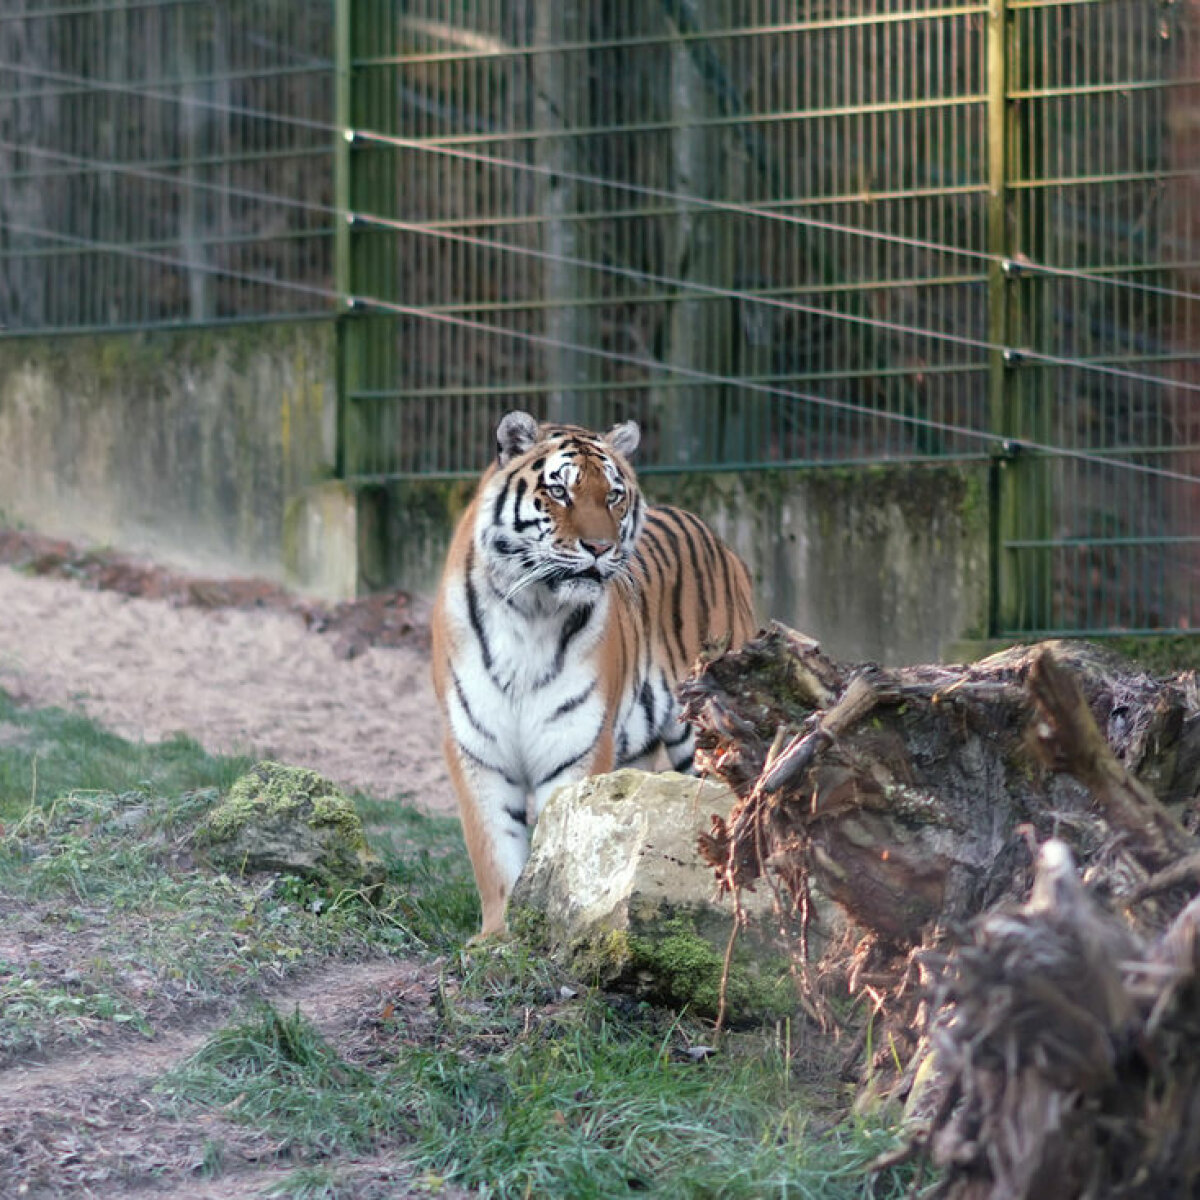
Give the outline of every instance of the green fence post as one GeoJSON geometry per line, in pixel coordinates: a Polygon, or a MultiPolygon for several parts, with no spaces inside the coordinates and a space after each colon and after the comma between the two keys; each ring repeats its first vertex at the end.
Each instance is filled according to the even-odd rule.
{"type": "Polygon", "coordinates": [[[397,45],[398,13],[391,0],[336,0],[336,113],[341,133],[335,159],[335,194],[339,214],[336,238],[336,283],[342,299],[338,341],[339,385],[339,471],[344,477],[384,475],[394,458],[395,423],[389,408],[367,399],[395,385],[398,328],[395,316],[374,308],[372,301],[394,302],[397,298],[397,242],[395,233],[366,219],[397,217],[396,148],[365,136],[370,133],[393,134],[396,127],[395,65],[363,62],[382,48],[389,54],[397,45]]]}
{"type": "Polygon", "coordinates": [[[347,343],[350,337],[352,284],[349,212],[350,208],[352,59],[351,42],[352,0],[335,0],[335,72],[334,99],[336,138],[334,149],[334,187],[335,209],[334,250],[334,275],[338,307],[336,327],[337,418],[336,473],[340,477],[347,475],[347,448],[350,405],[348,395],[357,383],[353,373],[354,358],[347,343]]]}
{"type": "Polygon", "coordinates": [[[1054,375],[1047,366],[1024,363],[1021,346],[1038,344],[1044,312],[1044,281],[1036,274],[1020,272],[1020,254],[1041,262],[1044,258],[1044,220],[1034,206],[1030,189],[1014,194],[1013,184],[1043,176],[1041,136],[1021,102],[1009,99],[1014,89],[1023,88],[1042,68],[1036,57],[1037,38],[1028,39],[1005,0],[992,0],[989,13],[988,57],[988,243],[994,258],[989,267],[990,414],[991,429],[1006,439],[993,450],[993,506],[991,518],[990,620],[992,636],[1048,627],[1053,617],[1053,579],[1049,545],[1054,463],[1039,452],[1021,451],[1021,441],[1051,444],[1054,375]]]}
{"type": "MultiPolygon", "coordinates": [[[[993,347],[989,364],[989,421],[991,431],[1005,435],[1012,429],[1010,378],[1003,347],[1008,343],[1008,280],[1002,264],[1008,249],[1007,144],[1008,140],[1007,63],[1009,41],[1007,0],[991,0],[988,16],[987,53],[988,198],[987,205],[988,250],[995,256],[989,266],[988,307],[988,338],[993,347]]],[[[1016,492],[1011,483],[1012,463],[1002,443],[995,443],[991,468],[991,488],[989,590],[989,633],[995,637],[1008,620],[1015,602],[1011,592],[1014,574],[1006,560],[1005,541],[1014,529],[1016,492]]]]}
{"type": "Polygon", "coordinates": [[[1044,109],[1020,95],[1044,86],[1045,62],[1044,14],[1037,9],[1009,10],[1006,91],[1006,113],[1004,166],[1010,194],[1006,210],[1003,274],[1006,318],[1003,422],[999,431],[1019,445],[1016,453],[1005,453],[1001,471],[999,569],[1001,634],[1048,629],[1056,625],[1050,541],[1054,507],[1053,482],[1059,464],[1045,453],[1019,450],[1022,441],[1051,446],[1055,440],[1052,416],[1058,369],[1023,356],[1022,347],[1039,348],[1047,342],[1046,323],[1054,318],[1047,308],[1048,277],[1021,269],[1022,256],[1036,263],[1046,262],[1046,212],[1039,183],[1047,177],[1044,109]]]}

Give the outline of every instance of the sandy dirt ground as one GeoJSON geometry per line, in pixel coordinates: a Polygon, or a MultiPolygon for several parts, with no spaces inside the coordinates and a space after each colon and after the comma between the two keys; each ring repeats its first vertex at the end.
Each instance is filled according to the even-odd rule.
{"type": "Polygon", "coordinates": [[[405,645],[385,646],[329,636],[312,617],[277,604],[258,607],[207,607],[173,598],[149,599],[0,565],[0,686],[20,702],[79,710],[122,737],[153,742],[183,731],[214,753],[246,753],[310,767],[343,784],[382,799],[400,795],[430,812],[454,812],[454,799],[441,756],[441,732],[420,632],[405,645]]]}

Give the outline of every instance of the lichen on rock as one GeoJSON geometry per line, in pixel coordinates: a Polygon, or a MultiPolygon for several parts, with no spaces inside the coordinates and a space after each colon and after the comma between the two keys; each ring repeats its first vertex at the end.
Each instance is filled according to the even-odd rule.
{"type": "Polygon", "coordinates": [[[211,810],[197,830],[197,843],[216,864],[244,873],[271,871],[295,874],[335,890],[377,890],[384,875],[381,863],[368,846],[360,819],[352,801],[330,781],[313,770],[263,760],[236,781],[223,801],[211,810]]]}

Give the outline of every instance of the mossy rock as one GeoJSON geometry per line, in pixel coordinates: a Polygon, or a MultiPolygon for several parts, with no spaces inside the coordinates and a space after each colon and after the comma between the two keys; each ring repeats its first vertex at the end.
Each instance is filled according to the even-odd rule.
{"type": "MultiPolygon", "coordinates": [[[[548,954],[588,983],[628,991],[654,1002],[714,1017],[719,1007],[724,957],[734,919],[733,902],[716,895],[712,869],[700,859],[695,843],[714,812],[727,818],[734,798],[724,787],[692,777],[625,770],[585,780],[554,795],[537,821],[530,860],[514,891],[507,913],[510,931],[537,951],[548,954]]],[[[769,895],[749,893],[742,898],[746,922],[736,939],[726,995],[728,1016],[735,1021],[771,1019],[796,1011],[797,999],[787,956],[774,935],[777,924],[769,895]]]]}
{"type": "MultiPolygon", "coordinates": [[[[637,922],[637,932],[612,928],[596,930],[572,943],[567,959],[581,978],[631,992],[651,1002],[689,1011],[700,1017],[715,1018],[720,1007],[725,946],[718,947],[702,929],[713,924],[707,915],[680,910],[637,922]]],[[[797,998],[788,960],[781,952],[765,949],[760,931],[756,930],[735,945],[726,986],[726,1009],[731,1024],[750,1023],[786,1017],[796,1011],[797,998]]]]}
{"type": "Polygon", "coordinates": [[[335,891],[350,890],[377,891],[384,878],[383,866],[366,841],[362,823],[352,801],[331,782],[313,770],[263,760],[235,782],[225,799],[210,811],[197,830],[197,844],[216,865],[243,873],[271,871],[297,875],[335,891]]]}

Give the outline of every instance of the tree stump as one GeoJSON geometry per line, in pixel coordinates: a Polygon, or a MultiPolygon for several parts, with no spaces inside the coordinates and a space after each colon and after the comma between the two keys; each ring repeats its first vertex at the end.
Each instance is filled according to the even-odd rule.
{"type": "Polygon", "coordinates": [[[686,716],[696,725],[699,763],[731,785],[739,802],[701,841],[701,852],[730,891],[766,882],[806,925],[829,899],[848,916],[857,934],[800,971],[816,1010],[852,1034],[851,1063],[865,1089],[904,1098],[923,1076],[909,1111],[924,1118],[913,1145],[946,1168],[936,1194],[977,1198],[1192,1195],[1200,1176],[1200,1072],[1189,1065],[1197,1028],[1200,853],[1200,691],[1195,672],[1158,680],[1099,647],[1058,641],[1013,649],[973,665],[891,668],[833,663],[813,641],[777,624],[737,651],[712,658],[682,689],[686,716]],[[874,1055],[864,1056],[866,1022],[838,1018],[820,995],[836,985],[868,998],[874,1055]]]}
{"type": "Polygon", "coordinates": [[[1197,824],[1200,787],[1200,704],[1194,675],[1158,680],[1094,645],[1057,642],[1010,650],[968,667],[922,666],[893,669],[835,664],[810,640],[778,624],[744,647],[714,659],[682,688],[686,715],[697,727],[698,762],[730,785],[741,801],[703,842],[703,852],[729,886],[747,886],[769,871],[798,895],[810,881],[878,939],[902,950],[923,944],[934,927],[950,928],[1001,900],[1026,894],[1035,844],[1059,835],[1083,864],[1108,864],[1104,886],[1117,892],[1145,884],[1158,872],[1200,848],[1190,831],[1197,824]]]}

